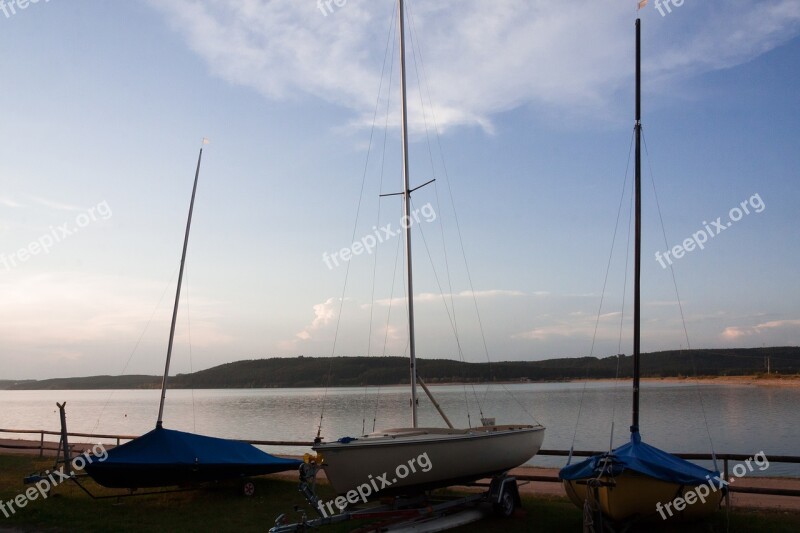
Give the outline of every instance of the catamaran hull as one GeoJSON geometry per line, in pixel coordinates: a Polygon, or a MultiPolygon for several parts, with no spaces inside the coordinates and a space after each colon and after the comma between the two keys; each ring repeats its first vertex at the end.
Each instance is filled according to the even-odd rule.
{"type": "Polygon", "coordinates": [[[423,429],[389,430],[346,442],[318,444],[312,448],[323,457],[322,465],[329,481],[338,494],[344,494],[364,484],[372,485],[371,496],[416,492],[475,480],[505,472],[526,462],[540,450],[545,430],[542,426],[495,426],[463,430],[423,429]]]}
{"type": "MultiPolygon", "coordinates": [[[[613,521],[620,523],[631,520],[654,520],[691,521],[706,518],[718,510],[723,496],[723,491],[715,484],[713,488],[708,484],[694,485],[682,485],[660,480],[632,471],[626,471],[614,477],[603,476],[599,478],[600,486],[588,490],[596,491],[590,499],[604,515],[613,521]],[[694,501],[683,506],[683,510],[676,510],[674,501],[679,497],[686,501],[694,501]],[[695,495],[685,499],[690,492],[695,495]],[[697,495],[703,495],[702,501],[697,495]]],[[[563,484],[567,494],[574,504],[583,509],[587,496],[587,480],[564,480],[563,484]]]]}

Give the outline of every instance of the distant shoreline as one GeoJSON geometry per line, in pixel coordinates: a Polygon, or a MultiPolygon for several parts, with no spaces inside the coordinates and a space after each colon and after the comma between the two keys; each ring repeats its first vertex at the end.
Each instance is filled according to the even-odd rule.
{"type": "MultiPolygon", "coordinates": [[[[800,375],[792,375],[769,377],[762,377],[758,375],[744,375],[740,376],[711,376],[689,377],[643,377],[640,381],[649,382],[684,383],[690,382],[700,384],[735,385],[746,385],[776,387],[800,387],[800,375]]],[[[588,382],[613,382],[613,379],[582,379],[580,380],[569,380],[569,382],[577,383],[588,382]]],[[[619,381],[630,381],[630,378],[624,378],[619,381]]]]}
{"type": "MultiPolygon", "coordinates": [[[[800,388],[800,375],[796,374],[786,375],[767,376],[752,374],[754,375],[679,377],[642,377],[640,381],[648,383],[690,383],[708,385],[729,385],[792,388],[800,388]]],[[[617,379],[606,378],[535,380],[515,380],[477,381],[427,382],[430,387],[457,386],[513,385],[536,384],[583,383],[613,383],[628,384],[632,381],[630,376],[617,379]]],[[[12,391],[51,390],[159,390],[155,387],[112,387],[90,388],[30,388],[4,389],[0,387],[0,391],[5,390],[12,391]]],[[[307,387],[299,386],[283,386],[279,387],[196,387],[192,390],[220,390],[269,389],[292,389],[321,388],[314,386],[307,387]]],[[[393,383],[395,384],[370,385],[369,388],[399,388],[408,387],[408,383],[393,383]]],[[[342,388],[364,387],[363,385],[331,385],[331,389],[342,388]]],[[[177,387],[172,390],[190,390],[190,387],[177,387]]]]}

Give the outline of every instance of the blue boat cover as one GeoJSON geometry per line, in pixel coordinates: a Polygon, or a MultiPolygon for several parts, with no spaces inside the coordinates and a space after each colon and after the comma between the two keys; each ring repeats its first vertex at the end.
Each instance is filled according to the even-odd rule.
{"type": "Polygon", "coordinates": [[[85,467],[86,472],[99,483],[107,487],[124,488],[154,487],[192,484],[268,474],[297,468],[303,463],[299,460],[279,458],[262,451],[248,443],[200,435],[161,428],[157,428],[142,436],[110,450],[105,458],[97,457],[85,467]]]}
{"type": "Polygon", "coordinates": [[[300,465],[302,461],[275,457],[259,449],[248,443],[161,428],[157,428],[136,439],[110,450],[104,463],[109,464],[117,463],[158,465],[245,465],[286,466],[287,470],[300,465]]]}
{"type": "Polygon", "coordinates": [[[632,430],[630,442],[617,448],[610,452],[594,456],[573,465],[568,465],[561,469],[559,476],[562,480],[574,480],[595,478],[601,475],[615,476],[626,470],[632,470],[656,479],[683,485],[695,485],[706,483],[715,476],[720,476],[719,472],[712,471],[660,450],[641,441],[639,430],[632,430]]]}

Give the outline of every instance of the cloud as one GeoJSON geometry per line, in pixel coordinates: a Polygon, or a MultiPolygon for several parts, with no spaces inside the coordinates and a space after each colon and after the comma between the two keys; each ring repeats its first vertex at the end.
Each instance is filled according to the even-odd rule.
{"type": "MultiPolygon", "coordinates": [[[[313,309],[315,316],[312,322],[301,331],[294,336],[300,340],[308,340],[312,338],[312,333],[319,330],[336,318],[337,314],[337,304],[341,300],[337,298],[328,298],[325,302],[313,305],[313,309]]],[[[285,341],[280,345],[283,349],[292,348],[296,345],[296,340],[285,341]]]]}
{"type": "MultiPolygon", "coordinates": [[[[600,115],[617,99],[616,92],[631,85],[632,25],[633,4],[611,0],[587,2],[555,2],[540,0],[430,0],[408,2],[409,55],[409,119],[413,130],[422,131],[426,119],[420,111],[416,72],[425,74],[439,127],[477,126],[491,132],[493,115],[523,106],[532,106],[548,113],[600,115]],[[421,55],[423,70],[414,63],[421,55]]],[[[214,75],[236,85],[251,87],[269,99],[288,99],[308,95],[350,110],[353,124],[371,125],[394,1],[352,0],[324,16],[315,1],[209,0],[150,0],[150,4],[162,13],[214,75]]],[[[689,75],[732,67],[749,61],[797,36],[800,25],[800,4],[795,0],[724,1],[687,3],[668,17],[661,17],[649,5],[644,12],[646,56],[644,66],[651,86],[666,93],[689,75]]]]}
{"type": "Polygon", "coordinates": [[[0,197],[0,205],[11,208],[22,208],[26,206],[20,203],[13,199],[8,197],[0,197]]]}
{"type": "MultiPolygon", "coordinates": [[[[510,337],[515,339],[545,341],[555,338],[579,337],[584,338],[591,338],[594,333],[597,317],[581,311],[566,313],[568,320],[560,320],[552,324],[536,327],[530,330],[514,334],[510,337]]],[[[619,335],[619,320],[621,312],[610,312],[601,315],[599,324],[597,328],[598,339],[616,339],[619,335]]]]}
{"type": "Polygon", "coordinates": [[[734,326],[726,327],[720,336],[724,340],[739,340],[756,335],[761,335],[776,331],[786,331],[791,332],[800,330],[800,320],[778,320],[763,323],[753,326],[740,327],[734,326]]]}
{"type": "MultiPolygon", "coordinates": [[[[147,331],[148,341],[164,348],[156,350],[161,358],[166,347],[172,306],[164,299],[155,315],[153,307],[158,295],[164,293],[163,284],[132,278],[69,272],[51,272],[44,274],[10,274],[0,282],[0,290],[4,296],[4,304],[0,310],[0,335],[4,340],[6,354],[38,353],[52,363],[63,359],[88,361],[94,349],[105,348],[115,352],[123,344],[132,346],[147,331]]],[[[218,304],[184,293],[176,338],[178,344],[188,343],[190,335],[193,348],[224,345],[233,339],[219,328],[218,304]],[[191,310],[191,330],[189,335],[185,310],[187,305],[191,310]]]]}
{"type": "Polygon", "coordinates": [[[27,195],[33,202],[44,207],[55,210],[62,211],[72,211],[70,212],[82,211],[85,209],[83,208],[60,202],[51,200],[44,198],[36,196],[31,195],[27,195]]]}
{"type": "MultiPolygon", "coordinates": [[[[414,303],[435,302],[448,301],[452,298],[473,298],[473,291],[461,291],[457,293],[421,293],[414,295],[414,303]]],[[[526,295],[522,291],[510,290],[493,289],[493,290],[474,291],[474,298],[518,297],[526,295]]],[[[380,306],[390,306],[405,305],[406,297],[395,297],[397,298],[375,300],[375,305],[380,306]]],[[[362,307],[367,307],[370,305],[366,304],[362,307]]],[[[539,295],[539,293],[534,294],[539,295]]]]}

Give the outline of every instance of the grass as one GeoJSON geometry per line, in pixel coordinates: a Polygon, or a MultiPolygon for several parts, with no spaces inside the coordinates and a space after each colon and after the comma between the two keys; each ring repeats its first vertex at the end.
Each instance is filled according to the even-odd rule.
{"type": "MultiPolygon", "coordinates": [[[[240,497],[237,485],[221,485],[205,490],[117,499],[93,500],[72,483],[65,483],[51,492],[48,498],[34,500],[8,518],[0,512],[0,530],[36,531],[129,532],[154,531],[227,531],[244,532],[269,530],[278,514],[285,513],[291,522],[300,518],[300,512],[294,511],[295,506],[313,516],[313,512],[298,491],[296,482],[258,477],[255,481],[257,494],[251,498],[240,497]]],[[[456,530],[464,532],[548,532],[581,531],[582,520],[580,511],[564,498],[525,496],[522,507],[511,519],[490,518],[456,530]]],[[[28,456],[0,455],[0,500],[7,502],[26,490],[22,480],[28,474],[52,467],[52,460],[28,456]]],[[[779,533],[800,531],[800,513],[737,511],[730,514],[730,532],[760,530],[779,533]]],[[[682,533],[727,531],[725,513],[721,512],[709,522],[679,526],[682,533]]],[[[334,533],[348,531],[356,524],[347,523],[322,530],[334,533]]],[[[640,531],[674,531],[675,526],[662,527],[649,525],[640,531]]],[[[111,494],[88,480],[86,485],[97,494],[111,494]]],[[[320,496],[324,499],[334,497],[329,487],[321,485],[320,496]]]]}

